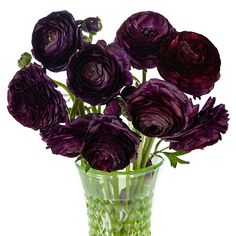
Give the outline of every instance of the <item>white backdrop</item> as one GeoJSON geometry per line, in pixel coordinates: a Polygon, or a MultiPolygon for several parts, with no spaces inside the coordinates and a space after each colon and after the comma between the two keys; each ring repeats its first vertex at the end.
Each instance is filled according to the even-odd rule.
{"type": "MultiPolygon", "coordinates": [[[[0,138],[0,236],[14,236],[18,235],[31,236],[87,236],[87,218],[83,191],[77,171],[74,164],[74,160],[52,155],[50,151],[46,149],[37,132],[26,128],[17,123],[8,113],[6,108],[7,104],[6,97],[8,83],[18,69],[16,62],[22,52],[31,50],[31,35],[33,27],[37,20],[56,10],[68,10],[78,19],[83,19],[90,16],[99,16],[103,23],[103,30],[95,39],[102,38],[111,43],[119,26],[127,17],[136,12],[146,10],[156,11],[166,16],[177,30],[190,30],[206,35],[219,49],[222,61],[221,78],[216,84],[215,88],[209,95],[217,97],[217,103],[225,103],[230,113],[230,125],[228,133],[223,136],[223,140],[212,147],[208,147],[203,151],[196,151],[188,155],[187,159],[191,161],[190,165],[179,166],[176,170],[172,168],[167,161],[161,171],[157,185],[153,211],[152,226],[153,236],[170,236],[174,235],[189,236],[209,235],[220,236],[236,236],[235,224],[236,214],[236,183],[236,155],[234,150],[236,138],[236,118],[235,103],[236,99],[235,84],[235,56],[236,52],[235,43],[235,25],[236,19],[233,1],[180,0],[176,1],[166,0],[155,1],[139,0],[100,1],[94,0],[87,1],[75,0],[60,1],[56,0],[44,1],[1,1],[0,26],[0,110],[0,138]]],[[[201,101],[206,101],[207,95],[201,101]]]]}

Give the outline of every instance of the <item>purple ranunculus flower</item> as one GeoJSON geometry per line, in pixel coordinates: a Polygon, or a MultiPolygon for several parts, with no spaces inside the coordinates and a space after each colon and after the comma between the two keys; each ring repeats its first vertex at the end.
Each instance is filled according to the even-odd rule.
{"type": "Polygon", "coordinates": [[[135,68],[140,69],[149,68],[153,68],[157,66],[157,59],[156,52],[165,38],[169,36],[170,33],[176,31],[165,17],[158,13],[150,11],[146,11],[144,12],[139,12],[130,16],[127,20],[123,22],[123,23],[118,30],[116,35],[115,42],[121,46],[128,54],[131,58],[131,65],[135,68]]]}
{"type": "Polygon", "coordinates": [[[81,34],[75,22],[73,15],[67,11],[61,11],[53,12],[47,16],[39,20],[36,24],[33,31],[32,38],[32,45],[33,47],[32,52],[35,58],[43,64],[43,66],[52,71],[55,72],[66,70],[66,68],[70,58],[80,45],[79,45],[81,34]]]}
{"type": "Polygon", "coordinates": [[[88,17],[90,18],[86,18],[82,23],[81,26],[82,30],[86,32],[93,33],[99,32],[102,28],[102,24],[100,18],[98,17],[88,17]]]}
{"type": "Polygon", "coordinates": [[[109,172],[117,170],[122,169],[129,165],[130,161],[134,161],[137,157],[137,151],[140,140],[140,137],[135,133],[130,130],[126,124],[122,122],[122,120],[114,116],[108,116],[96,114],[95,113],[92,123],[85,137],[85,142],[82,151],[83,156],[89,163],[93,168],[109,172]]]}
{"type": "Polygon", "coordinates": [[[189,98],[180,90],[175,86],[165,81],[157,79],[152,79],[143,84],[138,88],[136,92],[129,96],[127,100],[127,110],[129,118],[132,122],[135,128],[145,135],[151,137],[157,137],[161,138],[174,137],[179,134],[182,130],[186,128],[191,120],[198,110],[198,106],[194,106],[189,98]]]}
{"type": "Polygon", "coordinates": [[[213,88],[215,82],[219,79],[220,75],[220,68],[221,62],[219,54],[217,49],[211,42],[211,41],[204,36],[193,32],[184,31],[184,32],[175,33],[170,36],[165,42],[160,49],[160,59],[158,63],[158,70],[161,76],[166,80],[174,84],[183,91],[196,97],[209,93],[213,88]]]}
{"type": "Polygon", "coordinates": [[[207,146],[212,145],[221,140],[221,133],[225,133],[228,128],[228,112],[225,108],[225,104],[221,104],[214,107],[215,99],[210,97],[200,112],[194,117],[193,122],[177,137],[166,141],[170,141],[170,148],[177,150],[183,150],[189,152],[195,149],[202,149],[207,146]]]}
{"type": "Polygon", "coordinates": [[[36,130],[57,125],[61,122],[65,122],[67,115],[66,107],[66,103],[62,96],[60,92],[55,89],[57,86],[44,72],[41,66],[32,63],[29,67],[19,70],[15,75],[9,84],[8,88],[8,110],[11,115],[20,123],[25,126],[36,130]]]}
{"type": "Polygon", "coordinates": [[[122,120],[114,116],[110,116],[98,114],[90,114],[76,118],[72,123],[65,126],[59,126],[49,131],[44,131],[40,133],[44,141],[48,144],[48,148],[52,149],[53,153],[70,157],[74,157],[80,154],[84,157],[93,168],[109,172],[125,168],[129,163],[137,158],[137,151],[140,140],[140,137],[135,133],[130,130],[126,124],[122,122],[122,120]]]}
{"type": "Polygon", "coordinates": [[[93,114],[89,114],[87,115],[78,117],[70,123],[68,123],[65,125],[59,125],[54,127],[50,129],[42,129],[40,130],[40,134],[42,138],[47,144],[47,148],[50,148],[54,154],[57,154],[69,157],[75,157],[81,154],[85,136],[89,127],[89,125],[93,118],[93,114]]]}
{"type": "Polygon", "coordinates": [[[106,45],[105,41],[98,41],[96,45],[90,44],[85,46],[71,58],[67,71],[68,78],[67,83],[68,87],[73,93],[77,97],[90,104],[94,105],[103,104],[109,101],[117,95],[123,87],[132,84],[132,76],[130,72],[130,65],[129,58],[125,51],[116,44],[106,45]]]}

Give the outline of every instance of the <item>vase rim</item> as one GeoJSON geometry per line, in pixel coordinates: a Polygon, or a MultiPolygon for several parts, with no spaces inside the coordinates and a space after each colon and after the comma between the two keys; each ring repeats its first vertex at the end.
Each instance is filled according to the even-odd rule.
{"type": "MultiPolygon", "coordinates": [[[[143,173],[147,174],[146,173],[153,171],[157,169],[163,164],[164,160],[160,158],[159,157],[156,161],[156,163],[144,168],[134,170],[124,171],[116,171],[108,172],[95,169],[91,168],[87,171],[86,171],[85,167],[81,166],[81,161],[79,160],[75,162],[76,165],[78,169],[82,172],[88,174],[86,175],[91,175],[109,176],[121,176],[134,175],[138,175],[143,173]]],[[[154,157],[153,159],[155,159],[154,157]]]]}

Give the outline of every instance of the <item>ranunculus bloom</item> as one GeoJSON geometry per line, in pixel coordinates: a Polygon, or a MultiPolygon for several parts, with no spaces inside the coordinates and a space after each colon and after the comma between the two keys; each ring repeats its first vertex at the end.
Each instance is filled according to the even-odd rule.
{"type": "Polygon", "coordinates": [[[39,20],[36,24],[33,31],[32,38],[32,45],[33,47],[32,52],[35,58],[39,61],[48,69],[54,72],[62,71],[66,69],[68,63],[71,56],[76,51],[79,46],[78,44],[80,41],[80,33],[75,22],[74,18],[70,12],[64,11],[59,11],[57,12],[53,12],[47,16],[39,20]]]}
{"type": "Polygon", "coordinates": [[[98,41],[98,43],[94,45],[92,44],[85,46],[71,58],[71,60],[68,66],[67,73],[68,78],[67,82],[68,88],[72,91],[75,96],[92,105],[103,104],[107,102],[116,96],[124,86],[132,84],[132,76],[130,72],[130,65],[129,58],[125,51],[116,44],[112,44],[107,46],[104,41],[98,41]]]}
{"type": "Polygon", "coordinates": [[[197,149],[202,149],[207,146],[212,145],[221,140],[221,133],[225,133],[228,128],[228,112],[225,108],[225,104],[221,104],[214,107],[215,99],[210,97],[202,109],[194,118],[192,123],[184,130],[181,133],[178,137],[167,140],[167,141],[171,141],[170,148],[177,150],[183,150],[188,152],[197,149]]]}
{"type": "Polygon", "coordinates": [[[80,154],[86,159],[93,168],[105,171],[113,171],[125,168],[129,163],[137,158],[137,150],[140,138],[136,133],[132,132],[122,120],[114,116],[109,116],[98,114],[90,114],[76,118],[72,123],[65,126],[59,126],[47,131],[40,132],[44,141],[48,144],[48,148],[51,148],[54,154],[58,154],[70,157],[74,157],[80,154]]]}
{"type": "Polygon", "coordinates": [[[65,121],[67,115],[66,108],[66,103],[61,93],[56,90],[57,85],[45,74],[41,66],[33,64],[28,67],[19,70],[9,84],[8,97],[8,110],[11,115],[20,123],[25,126],[36,130],[57,125],[61,122],[65,121]]]}
{"type": "Polygon", "coordinates": [[[84,138],[87,132],[89,125],[93,118],[93,114],[89,114],[87,115],[78,117],[70,123],[68,123],[65,125],[59,125],[54,127],[50,129],[41,129],[40,132],[43,142],[44,140],[47,144],[47,148],[50,148],[54,154],[58,154],[61,155],[68,157],[76,157],[81,154],[83,145],[84,143],[84,138]]]}
{"type": "Polygon", "coordinates": [[[89,163],[93,168],[109,172],[125,168],[129,163],[137,158],[137,150],[140,139],[138,135],[130,130],[127,125],[122,122],[122,120],[114,116],[110,116],[98,115],[94,114],[93,122],[91,127],[88,131],[85,138],[85,142],[82,151],[83,156],[89,163]]]}
{"type": "Polygon", "coordinates": [[[121,46],[128,54],[131,58],[131,64],[134,68],[141,69],[148,68],[152,68],[156,67],[157,63],[157,58],[155,53],[160,46],[161,43],[170,33],[176,31],[165,17],[158,13],[150,11],[146,11],[144,12],[139,12],[130,16],[119,28],[116,35],[115,42],[121,46]]]}
{"type": "Polygon", "coordinates": [[[209,93],[213,88],[215,82],[219,79],[220,75],[220,68],[221,62],[219,54],[217,48],[207,38],[202,35],[192,32],[188,32],[184,31],[179,33],[174,34],[166,40],[160,49],[160,56],[158,64],[158,70],[161,76],[166,80],[174,84],[183,91],[196,97],[209,93]]]}
{"type": "Polygon", "coordinates": [[[160,138],[173,137],[177,135],[184,129],[188,126],[189,122],[196,113],[198,111],[198,107],[193,105],[190,99],[180,90],[175,86],[165,81],[156,79],[152,79],[147,82],[143,84],[138,88],[136,92],[129,96],[127,100],[127,110],[129,118],[132,122],[135,128],[140,131],[145,135],[151,137],[158,137],[160,138]]]}

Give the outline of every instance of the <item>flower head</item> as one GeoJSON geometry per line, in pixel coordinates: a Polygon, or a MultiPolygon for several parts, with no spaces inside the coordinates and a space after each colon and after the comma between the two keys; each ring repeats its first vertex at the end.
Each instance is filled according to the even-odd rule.
{"type": "Polygon", "coordinates": [[[56,11],[58,12],[53,12],[47,16],[39,20],[36,24],[33,31],[32,38],[32,45],[33,47],[32,52],[35,58],[42,63],[44,67],[54,72],[62,71],[66,69],[68,63],[70,58],[80,45],[79,44],[81,36],[76,24],[74,18],[70,12],[66,11],[56,11]]]}
{"type": "Polygon", "coordinates": [[[172,83],[178,87],[178,88],[187,93],[197,97],[209,93],[213,89],[215,82],[219,79],[220,75],[220,68],[221,62],[219,54],[217,49],[205,36],[192,32],[185,31],[180,33],[172,34],[165,42],[160,49],[159,53],[160,55],[158,65],[158,70],[161,76],[166,80],[172,83]]]}
{"type": "Polygon", "coordinates": [[[68,80],[67,79],[68,88],[73,92],[75,96],[90,104],[94,105],[103,104],[107,102],[116,96],[124,86],[131,85],[132,81],[132,76],[130,72],[130,65],[129,58],[123,49],[116,44],[106,45],[105,41],[98,41],[96,45],[90,44],[86,46],[78,52],[72,57],[67,70],[68,80]]]}
{"type": "Polygon", "coordinates": [[[183,150],[188,152],[197,149],[202,149],[207,146],[212,145],[218,142],[221,138],[221,133],[226,133],[228,126],[228,112],[225,108],[225,104],[221,104],[214,107],[215,98],[209,98],[204,106],[199,113],[196,114],[192,122],[186,129],[182,131],[178,137],[168,139],[171,143],[170,144],[170,148],[177,150],[183,150]]]}
{"type": "Polygon", "coordinates": [[[133,93],[128,97],[127,102],[127,110],[129,118],[132,122],[135,128],[140,131],[145,135],[151,137],[158,137],[163,138],[176,136],[180,132],[187,127],[194,114],[196,114],[198,107],[193,106],[191,100],[181,91],[173,85],[165,81],[156,79],[152,79],[147,82],[143,84],[133,93]]]}
{"type": "Polygon", "coordinates": [[[155,53],[160,46],[163,41],[169,34],[175,30],[166,18],[160,14],[155,12],[149,11],[139,12],[132,15],[126,20],[123,23],[118,30],[116,34],[115,42],[121,46],[127,52],[131,59],[131,64],[134,68],[141,69],[148,68],[152,68],[156,67],[157,63],[157,58],[155,53]]]}
{"type": "Polygon", "coordinates": [[[66,103],[61,93],[56,90],[57,85],[45,74],[41,66],[33,64],[28,67],[22,69],[17,72],[9,84],[8,95],[8,110],[11,115],[20,123],[25,126],[36,130],[57,125],[61,122],[65,122],[67,116],[66,107],[66,103]]]}

